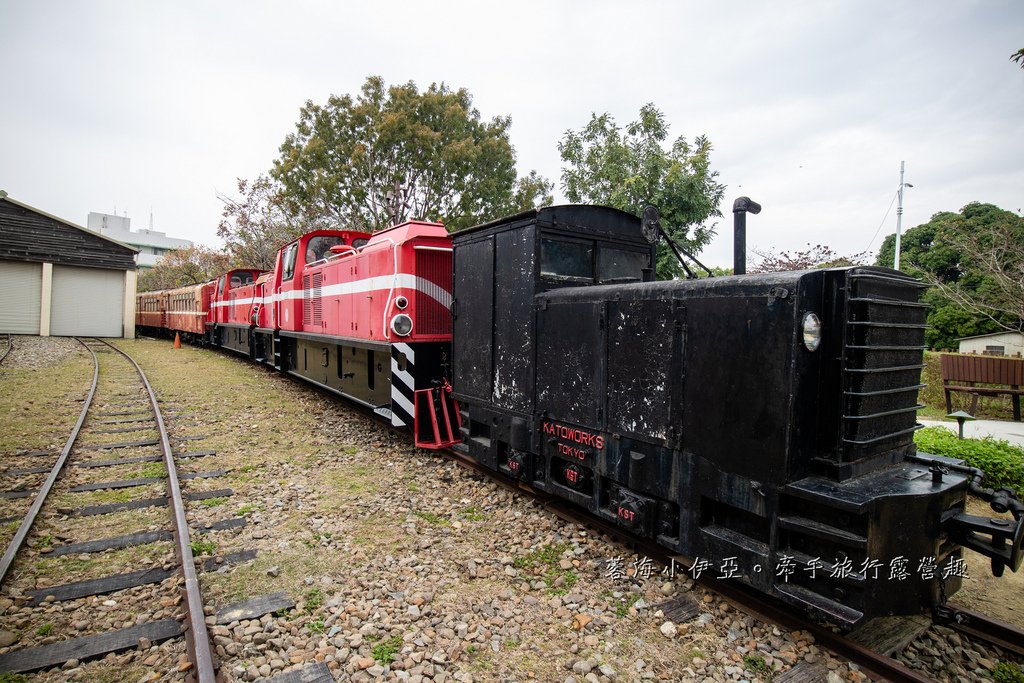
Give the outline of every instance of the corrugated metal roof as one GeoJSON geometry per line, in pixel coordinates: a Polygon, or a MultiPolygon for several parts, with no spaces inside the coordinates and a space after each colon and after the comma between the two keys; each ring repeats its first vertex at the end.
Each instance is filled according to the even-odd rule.
{"type": "Polygon", "coordinates": [[[957,341],[962,341],[974,339],[978,339],[997,336],[1000,336],[1008,334],[1016,334],[1020,335],[1024,338],[1024,332],[1021,332],[1009,330],[1003,330],[1005,331],[990,333],[988,334],[972,336],[960,338],[956,338],[957,341]]]}

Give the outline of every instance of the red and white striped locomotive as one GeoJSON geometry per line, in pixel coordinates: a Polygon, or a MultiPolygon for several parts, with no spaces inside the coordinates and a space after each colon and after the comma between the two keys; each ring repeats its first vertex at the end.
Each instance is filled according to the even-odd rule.
{"type": "Polygon", "coordinates": [[[184,288],[138,294],[137,326],[182,333],[190,338],[238,352],[278,370],[299,377],[367,407],[414,432],[418,446],[442,448],[458,440],[458,414],[450,393],[452,254],[451,239],[440,223],[411,221],[374,234],[343,230],[318,230],[305,234],[279,249],[273,270],[265,272],[250,269],[232,270],[216,280],[184,288]]]}

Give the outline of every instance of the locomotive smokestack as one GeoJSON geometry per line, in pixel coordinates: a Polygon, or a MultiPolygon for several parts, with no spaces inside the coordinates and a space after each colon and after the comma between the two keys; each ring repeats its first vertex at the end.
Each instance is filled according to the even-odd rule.
{"type": "Polygon", "coordinates": [[[736,199],[733,206],[734,220],[734,274],[738,275],[745,274],[746,254],[745,238],[746,234],[746,212],[757,214],[761,211],[761,205],[755,202],[748,197],[743,196],[736,199]]]}

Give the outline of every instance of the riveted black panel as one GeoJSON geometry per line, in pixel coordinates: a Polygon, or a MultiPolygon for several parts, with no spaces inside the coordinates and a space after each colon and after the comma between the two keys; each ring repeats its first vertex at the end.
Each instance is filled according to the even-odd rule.
{"type": "Polygon", "coordinates": [[[493,404],[498,407],[521,412],[531,411],[533,399],[534,358],[533,289],[535,262],[534,228],[530,226],[521,230],[503,232],[495,235],[495,281],[500,284],[494,289],[494,355],[493,404]]]}
{"type": "Polygon", "coordinates": [[[538,348],[537,379],[537,409],[553,419],[592,428],[600,428],[604,393],[603,369],[604,363],[604,332],[602,328],[603,303],[570,303],[542,305],[538,315],[538,337],[549,341],[538,348]]]}
{"type": "Polygon", "coordinates": [[[684,380],[681,359],[683,332],[681,316],[683,309],[670,300],[614,301],[609,303],[608,326],[608,429],[627,434],[643,435],[653,440],[667,440],[672,427],[672,412],[681,410],[676,385],[684,380]],[[643,338],[644,344],[636,343],[643,338]]]}
{"type": "Polygon", "coordinates": [[[454,266],[456,282],[455,293],[455,312],[453,325],[454,385],[461,394],[490,403],[492,393],[494,296],[494,244],[493,237],[462,246],[454,252],[454,266]]]}

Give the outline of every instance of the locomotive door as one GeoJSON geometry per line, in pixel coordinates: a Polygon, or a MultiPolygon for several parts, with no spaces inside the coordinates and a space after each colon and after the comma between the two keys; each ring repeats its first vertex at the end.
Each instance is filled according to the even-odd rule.
{"type": "Polygon", "coordinates": [[[493,237],[482,241],[462,246],[454,252],[454,269],[457,274],[456,283],[466,282],[473,286],[462,286],[455,293],[456,299],[453,320],[453,384],[458,393],[485,403],[491,402],[493,385],[494,279],[493,237]]]}

